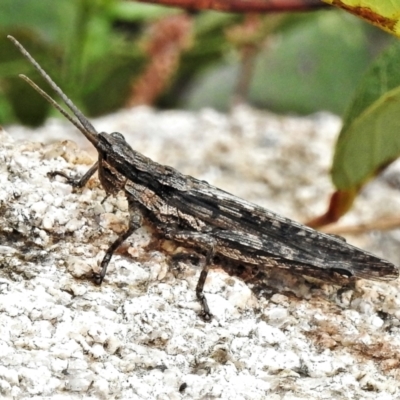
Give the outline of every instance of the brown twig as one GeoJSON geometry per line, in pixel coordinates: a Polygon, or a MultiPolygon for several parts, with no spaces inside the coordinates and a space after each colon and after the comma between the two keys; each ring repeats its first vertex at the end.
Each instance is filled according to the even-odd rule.
{"type": "Polygon", "coordinates": [[[392,217],[390,218],[384,219],[356,225],[343,226],[336,224],[327,225],[320,229],[322,231],[326,233],[339,235],[344,234],[358,234],[367,232],[375,230],[379,231],[383,231],[395,229],[400,227],[400,217],[392,217]]]}
{"type": "Polygon", "coordinates": [[[258,53],[260,31],[262,28],[261,18],[260,14],[247,14],[245,17],[243,22],[228,29],[226,33],[228,40],[237,45],[241,54],[240,70],[237,83],[233,97],[233,104],[238,104],[246,102],[253,71],[255,60],[258,53]]]}
{"type": "Polygon", "coordinates": [[[244,103],[247,101],[249,88],[252,80],[255,62],[261,48],[265,46],[267,36],[273,32],[280,24],[284,17],[283,15],[265,15],[253,13],[248,13],[242,22],[226,29],[225,33],[229,42],[236,46],[240,54],[241,60],[240,65],[240,69],[237,82],[232,101],[233,105],[244,103]]]}
{"type": "Polygon", "coordinates": [[[149,36],[146,47],[146,51],[149,57],[149,61],[140,77],[133,83],[131,93],[126,103],[128,107],[144,104],[152,105],[165,89],[169,83],[177,69],[182,52],[191,45],[192,17],[184,13],[183,14],[170,16],[164,18],[153,23],[149,30],[149,36]]]}
{"type": "Polygon", "coordinates": [[[266,13],[282,12],[311,11],[324,8],[331,7],[330,5],[323,3],[319,0],[134,0],[141,2],[163,5],[168,6],[178,7],[191,10],[212,10],[228,12],[248,13],[251,12],[268,12],[266,13]]]}

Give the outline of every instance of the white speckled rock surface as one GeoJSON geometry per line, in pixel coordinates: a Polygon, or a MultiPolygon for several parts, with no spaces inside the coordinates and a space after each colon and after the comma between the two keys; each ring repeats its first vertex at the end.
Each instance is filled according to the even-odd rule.
{"type": "MultiPolygon", "coordinates": [[[[103,205],[104,192],[94,177],[85,189],[74,191],[60,179],[51,182],[46,175],[49,171],[60,170],[81,174],[88,168],[95,154],[71,125],[52,119],[45,127],[35,130],[14,126],[0,133],[0,397],[14,399],[213,399],[395,399],[400,397],[400,311],[399,282],[358,281],[355,290],[342,290],[327,284],[310,282],[278,269],[271,274],[271,288],[254,287],[216,267],[209,275],[205,290],[214,319],[208,324],[201,320],[194,292],[200,269],[190,264],[171,265],[162,245],[144,227],[135,233],[112,260],[104,284],[99,288],[86,278],[97,266],[108,246],[124,228],[127,220],[127,207],[123,194],[108,198],[103,205]],[[69,142],[50,144],[56,140],[74,140],[80,145],[69,142]]],[[[308,118],[280,117],[241,107],[226,116],[207,109],[198,113],[177,112],[156,112],[147,108],[127,110],[93,121],[99,131],[121,131],[135,149],[154,159],[292,218],[303,221],[324,211],[331,188],[328,174],[334,142],[341,123],[335,116],[321,114],[308,118]]],[[[365,189],[345,222],[356,223],[400,213],[399,189],[382,177],[365,189]]],[[[399,264],[399,230],[386,233],[373,233],[347,239],[399,264]]],[[[399,169],[393,166],[391,177],[399,169]]]]}

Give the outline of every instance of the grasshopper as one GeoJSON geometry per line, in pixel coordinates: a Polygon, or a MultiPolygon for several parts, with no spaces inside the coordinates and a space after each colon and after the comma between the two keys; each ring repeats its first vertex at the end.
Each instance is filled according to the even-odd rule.
{"type": "Polygon", "coordinates": [[[61,113],[91,142],[98,152],[98,160],[79,181],[72,179],[62,172],[53,172],[51,176],[60,175],[75,187],[82,187],[96,171],[107,196],[123,191],[128,201],[130,216],[128,229],[117,238],[108,249],[100,265],[100,273],[94,275],[94,280],[98,285],[103,282],[110,259],[119,246],[137,229],[141,226],[143,217],[166,238],[180,242],[203,253],[204,257],[202,268],[196,288],[196,295],[202,307],[204,319],[210,320],[211,314],[203,290],[209,269],[216,255],[239,263],[256,265],[260,268],[277,267],[286,268],[301,274],[330,280],[333,275],[380,280],[392,280],[398,278],[399,270],[395,265],[372,254],[349,244],[337,237],[322,233],[230,194],[201,180],[182,174],[171,167],[159,164],[132,149],[120,133],[98,133],[90,122],[16,39],[7,36],[38,71],[50,86],[62,99],[73,115],[68,112],[26,76],[19,75],[61,113]]]}

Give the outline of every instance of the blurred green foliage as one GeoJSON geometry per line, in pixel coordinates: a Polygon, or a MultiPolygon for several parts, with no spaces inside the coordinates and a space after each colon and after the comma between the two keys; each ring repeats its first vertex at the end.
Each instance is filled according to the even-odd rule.
{"type": "MultiPolygon", "coordinates": [[[[185,11],[160,6],[116,0],[0,0],[0,125],[18,121],[33,125],[42,123],[50,109],[17,75],[23,72],[42,85],[42,81],[6,38],[7,33],[15,36],[34,56],[83,112],[93,116],[109,112],[124,105],[132,82],[142,71],[147,60],[141,44],[149,23],[158,18],[185,11]]],[[[260,43],[250,84],[249,102],[259,107],[281,112],[304,113],[327,110],[341,114],[348,104],[362,74],[383,42],[389,39],[377,30],[340,11],[330,10],[311,14],[289,15],[282,19],[260,43]]],[[[223,110],[229,109],[234,89],[240,76],[240,45],[227,39],[226,30],[243,20],[243,16],[208,11],[194,14],[194,43],[191,49],[184,53],[179,67],[169,89],[159,100],[157,106],[195,109],[208,106],[223,110]]]]}
{"type": "MultiPolygon", "coordinates": [[[[275,112],[308,114],[321,110],[328,110],[340,115],[344,113],[363,74],[374,57],[392,38],[351,15],[333,10],[288,16],[278,30],[268,38],[256,57],[254,71],[250,86],[249,99],[250,103],[261,108],[267,108],[275,112]]],[[[186,95],[187,105],[191,108],[199,108],[207,104],[212,107],[226,109],[230,104],[225,100],[232,96],[239,73],[238,55],[234,54],[200,74],[186,95]]]]}

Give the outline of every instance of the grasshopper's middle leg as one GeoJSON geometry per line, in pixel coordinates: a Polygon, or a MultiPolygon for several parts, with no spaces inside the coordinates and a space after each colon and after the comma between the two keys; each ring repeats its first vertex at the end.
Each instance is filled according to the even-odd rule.
{"type": "MultiPolygon", "coordinates": [[[[113,254],[124,241],[136,230],[142,225],[142,215],[138,213],[134,213],[130,217],[128,229],[117,238],[111,245],[108,249],[100,265],[101,269],[100,273],[93,274],[93,278],[94,282],[100,285],[102,282],[106,274],[107,268],[113,254]]],[[[129,205],[131,210],[131,203],[130,205],[129,205]]]]}

